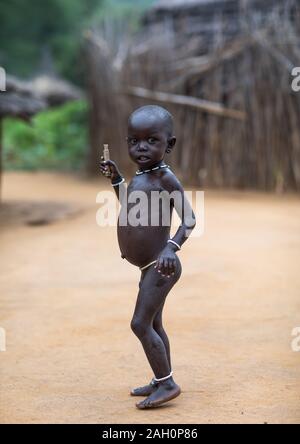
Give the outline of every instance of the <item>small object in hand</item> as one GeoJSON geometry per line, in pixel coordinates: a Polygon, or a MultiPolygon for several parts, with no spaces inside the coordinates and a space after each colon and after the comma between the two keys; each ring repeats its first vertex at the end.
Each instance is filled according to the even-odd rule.
{"type": "MultiPolygon", "coordinates": [[[[106,161],[110,160],[110,156],[109,151],[108,144],[104,144],[103,154],[104,160],[105,161],[106,161]]],[[[111,175],[110,171],[106,171],[105,174],[106,177],[110,177],[111,175]]]]}

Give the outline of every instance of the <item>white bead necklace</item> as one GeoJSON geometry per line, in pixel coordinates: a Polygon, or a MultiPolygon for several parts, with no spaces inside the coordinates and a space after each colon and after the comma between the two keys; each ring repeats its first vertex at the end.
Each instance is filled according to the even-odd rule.
{"type": "Polygon", "coordinates": [[[164,168],[170,168],[170,166],[168,165],[163,165],[161,166],[157,166],[153,168],[145,170],[140,170],[136,171],[135,175],[140,175],[152,171],[164,168]]]}

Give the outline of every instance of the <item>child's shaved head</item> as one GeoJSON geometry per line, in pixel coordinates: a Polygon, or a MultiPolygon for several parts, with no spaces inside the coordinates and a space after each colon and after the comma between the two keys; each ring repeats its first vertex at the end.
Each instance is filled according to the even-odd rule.
{"type": "Polygon", "coordinates": [[[129,125],[134,125],[134,121],[140,121],[145,119],[149,121],[155,122],[159,122],[163,123],[166,129],[167,133],[169,137],[173,135],[173,118],[170,112],[164,108],[160,106],[154,105],[147,105],[139,108],[134,111],[130,116],[128,121],[129,125]]]}

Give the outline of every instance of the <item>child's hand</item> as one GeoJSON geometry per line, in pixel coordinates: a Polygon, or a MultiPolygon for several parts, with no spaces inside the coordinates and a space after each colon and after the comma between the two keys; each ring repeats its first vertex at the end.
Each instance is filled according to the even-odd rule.
{"type": "Polygon", "coordinates": [[[175,274],[176,264],[176,255],[169,243],[162,251],[159,256],[156,263],[154,268],[156,268],[159,273],[163,276],[167,276],[169,278],[173,275],[175,274]]]}
{"type": "Polygon", "coordinates": [[[115,162],[111,160],[109,160],[105,161],[101,159],[104,159],[102,155],[101,157],[100,168],[101,173],[105,176],[110,178],[112,180],[116,179],[121,176],[122,176],[115,162]]]}

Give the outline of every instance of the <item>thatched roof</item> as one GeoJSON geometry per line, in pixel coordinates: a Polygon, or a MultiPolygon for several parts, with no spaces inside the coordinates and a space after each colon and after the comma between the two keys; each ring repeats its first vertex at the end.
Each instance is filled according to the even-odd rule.
{"type": "Polygon", "coordinates": [[[243,0],[160,0],[147,10],[143,18],[144,30],[150,35],[159,35],[162,28],[168,31],[177,37],[189,39],[193,37],[201,38],[201,44],[205,50],[210,44],[217,32],[221,29],[223,38],[229,40],[233,39],[239,35],[241,31],[242,22],[241,17],[250,17],[252,21],[249,25],[253,24],[254,27],[264,27],[266,20],[271,21],[271,11],[282,10],[282,14],[287,6],[286,0],[247,0],[247,3],[243,0]]]}
{"type": "Polygon", "coordinates": [[[245,5],[250,6],[258,10],[266,10],[275,5],[284,4],[286,0],[248,0],[246,4],[243,0],[158,0],[148,11],[145,15],[144,22],[152,22],[158,20],[164,16],[175,16],[183,14],[191,14],[195,13],[204,14],[213,14],[223,12],[227,13],[236,12],[245,5]]]}
{"type": "Polygon", "coordinates": [[[0,117],[17,117],[26,120],[30,119],[34,115],[39,112],[47,108],[47,103],[43,100],[35,98],[29,95],[21,95],[17,93],[10,93],[6,92],[1,94],[0,99],[0,117]]]}
{"type": "Polygon", "coordinates": [[[32,88],[38,96],[45,100],[49,106],[53,106],[60,105],[68,101],[81,99],[83,97],[83,93],[76,87],[70,83],[64,80],[58,78],[45,76],[41,76],[36,78],[30,82],[32,88]]]}
{"type": "Polygon", "coordinates": [[[30,81],[23,81],[11,76],[7,76],[6,83],[6,91],[0,93],[0,117],[8,117],[6,116],[16,117],[27,120],[37,113],[49,107],[62,104],[68,101],[82,98],[82,94],[80,90],[69,83],[63,80],[51,77],[45,76],[38,77],[30,81]]]}
{"type": "Polygon", "coordinates": [[[207,4],[218,3],[223,2],[221,3],[227,2],[232,0],[159,0],[154,4],[153,9],[159,8],[170,9],[176,8],[179,7],[179,8],[191,6],[207,4]]]}
{"type": "Polygon", "coordinates": [[[159,0],[153,5],[152,10],[173,10],[180,9],[199,8],[212,7],[217,8],[218,6],[227,7],[231,5],[244,5],[242,4],[255,5],[263,4],[266,6],[276,3],[284,2],[286,0],[248,0],[246,4],[244,0],[159,0]]]}
{"type": "Polygon", "coordinates": [[[210,9],[214,8],[216,9],[220,7],[224,8],[225,7],[235,6],[240,3],[240,0],[160,0],[155,3],[150,10],[157,12],[166,12],[164,11],[175,12],[186,11],[198,9],[210,9]]]}

